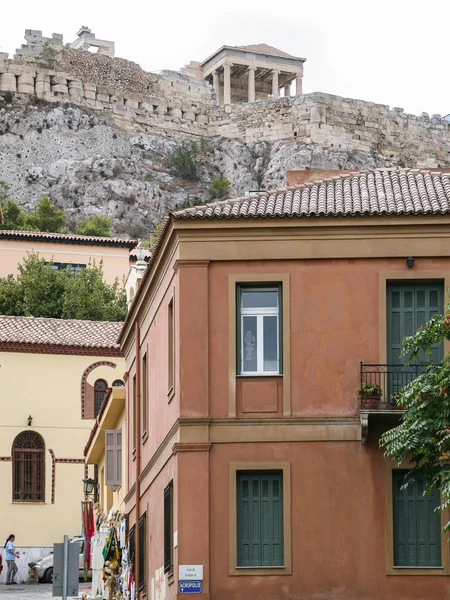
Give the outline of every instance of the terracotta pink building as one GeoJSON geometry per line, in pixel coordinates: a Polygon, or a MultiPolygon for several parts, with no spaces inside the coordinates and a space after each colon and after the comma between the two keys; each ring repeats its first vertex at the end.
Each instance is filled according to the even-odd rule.
{"type": "MultiPolygon", "coordinates": [[[[449,545],[434,507],[440,492],[423,499],[420,480],[406,492],[401,489],[405,466],[388,463],[377,445],[380,434],[397,423],[401,413],[395,405],[395,391],[413,375],[399,356],[401,341],[434,313],[444,311],[445,290],[450,284],[449,230],[450,224],[450,176],[445,173],[409,170],[383,170],[343,175],[282,190],[185,209],[169,216],[119,338],[127,366],[126,397],[128,455],[128,492],[124,501],[136,547],[135,567],[140,591],[153,598],[175,598],[190,589],[205,599],[281,598],[442,600],[450,591],[449,545]],[[378,398],[359,399],[357,391],[365,382],[379,386],[378,398]]],[[[430,360],[438,360],[449,348],[437,348],[430,360]]]]}

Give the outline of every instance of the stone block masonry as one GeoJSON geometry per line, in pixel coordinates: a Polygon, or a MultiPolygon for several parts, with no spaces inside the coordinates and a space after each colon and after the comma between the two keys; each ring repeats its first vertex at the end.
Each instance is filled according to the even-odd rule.
{"type": "Polygon", "coordinates": [[[124,69],[130,64],[140,70],[138,66],[120,59],[113,59],[103,56],[97,57],[81,51],[72,51],[78,60],[87,54],[87,61],[84,65],[85,71],[92,76],[93,82],[82,77],[84,71],[79,68],[72,68],[74,64],[72,59],[69,65],[71,72],[61,72],[42,67],[35,63],[7,59],[4,55],[0,57],[0,94],[5,92],[30,95],[50,103],[70,104],[110,114],[118,126],[140,130],[147,128],[172,132],[203,136],[207,135],[207,109],[214,101],[210,87],[205,81],[198,81],[179,73],[167,71],[162,75],[151,75],[150,82],[146,87],[151,89],[151,94],[138,93],[134,91],[120,91],[121,85],[102,85],[94,81],[108,82],[108,77],[91,68],[93,63],[98,65],[98,58],[104,61],[109,61],[109,70],[115,63],[116,76],[124,73],[124,69]]]}
{"type": "Polygon", "coordinates": [[[302,143],[316,143],[322,147],[340,151],[359,153],[391,159],[401,166],[431,168],[450,167],[450,124],[437,115],[430,118],[426,113],[416,116],[404,113],[403,109],[359,100],[349,99],[321,93],[313,93],[290,98],[283,98],[251,103],[234,104],[227,106],[213,106],[208,111],[209,122],[208,135],[237,138],[246,142],[297,140],[302,143]]]}
{"type": "Polygon", "coordinates": [[[408,167],[450,167],[450,124],[438,115],[429,116],[424,113],[420,116],[409,115],[399,108],[319,93],[218,106],[211,86],[205,81],[178,72],[164,71],[159,74],[147,73],[134,63],[121,59],[92,54],[79,50],[69,50],[58,64],[57,70],[51,70],[29,60],[11,60],[4,54],[0,54],[0,95],[8,93],[33,96],[50,103],[69,104],[104,113],[111,117],[118,126],[130,130],[160,133],[170,137],[186,136],[235,138],[247,143],[294,141],[305,144],[312,143],[337,152],[359,153],[392,160],[396,165],[408,167]]]}

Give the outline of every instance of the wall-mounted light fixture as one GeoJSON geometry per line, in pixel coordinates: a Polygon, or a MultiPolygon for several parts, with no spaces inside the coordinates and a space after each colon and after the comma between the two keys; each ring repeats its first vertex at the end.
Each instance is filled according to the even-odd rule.
{"type": "Polygon", "coordinates": [[[83,489],[85,496],[89,496],[93,495],[97,484],[95,480],[91,478],[81,480],[83,481],[83,489]]]}
{"type": "Polygon", "coordinates": [[[409,256],[406,260],[406,261],[408,268],[412,268],[414,265],[415,259],[411,256],[409,256]]]}
{"type": "Polygon", "coordinates": [[[30,414],[28,417],[28,426],[31,426],[32,424],[33,418],[30,414]]]}

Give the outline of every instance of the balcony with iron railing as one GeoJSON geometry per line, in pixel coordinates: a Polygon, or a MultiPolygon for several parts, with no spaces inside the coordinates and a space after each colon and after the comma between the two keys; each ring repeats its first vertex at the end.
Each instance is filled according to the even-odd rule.
{"type": "Polygon", "coordinates": [[[360,363],[360,379],[362,394],[360,392],[361,410],[401,410],[396,401],[396,396],[399,390],[426,371],[428,364],[409,365],[381,364],[366,364],[360,363]],[[370,395],[371,387],[374,391],[373,395],[370,395]]]}
{"type": "Polygon", "coordinates": [[[360,401],[361,441],[365,444],[368,439],[369,417],[374,424],[382,422],[386,426],[395,426],[403,411],[396,401],[398,391],[426,371],[428,364],[407,365],[389,364],[366,364],[360,363],[360,389],[358,393],[360,401]]]}

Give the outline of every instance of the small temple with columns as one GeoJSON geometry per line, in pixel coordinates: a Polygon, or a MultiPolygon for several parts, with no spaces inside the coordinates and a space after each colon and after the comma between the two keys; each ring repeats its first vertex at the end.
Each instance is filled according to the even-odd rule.
{"type": "Polygon", "coordinates": [[[218,104],[225,105],[238,102],[251,102],[282,96],[300,95],[302,90],[303,64],[307,59],[293,56],[266,44],[242,46],[223,46],[208,58],[202,62],[193,61],[181,69],[182,73],[209,81],[215,91],[218,104]]]}

